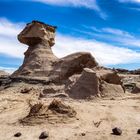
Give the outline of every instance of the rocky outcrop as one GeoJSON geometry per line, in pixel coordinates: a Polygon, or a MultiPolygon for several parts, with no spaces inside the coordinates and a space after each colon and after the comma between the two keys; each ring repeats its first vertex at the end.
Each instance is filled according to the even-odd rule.
{"type": "Polygon", "coordinates": [[[34,22],[27,24],[27,25],[23,31],[18,35],[18,39],[20,42],[25,44],[29,46],[26,52],[24,53],[25,55],[24,61],[21,67],[15,72],[14,72],[12,76],[15,77],[23,76],[26,77],[28,76],[33,77],[43,77],[48,76],[49,72],[54,68],[52,68],[54,61],[55,63],[58,59],[53,53],[51,49],[51,48],[55,43],[54,41],[55,37],[55,33],[56,27],[45,24],[41,22],[36,21],[32,21],[34,22]]]}
{"type": "Polygon", "coordinates": [[[32,77],[36,78],[37,77],[50,77],[50,79],[55,81],[58,80],[58,81],[67,79],[70,76],[76,73],[78,73],[82,72],[83,68],[88,67],[94,67],[98,65],[93,56],[89,53],[85,53],[81,52],[70,55],[63,58],[59,59],[53,54],[51,47],[55,44],[54,39],[55,41],[55,33],[56,27],[45,24],[41,22],[36,21],[32,21],[34,22],[27,24],[27,25],[23,31],[18,35],[18,39],[20,42],[25,44],[29,46],[28,50],[25,52],[25,56],[24,61],[22,65],[17,71],[12,74],[12,77],[22,77],[20,76],[27,78],[32,77]]]}
{"type": "Polygon", "coordinates": [[[121,79],[120,78],[117,74],[117,73],[112,70],[103,68],[101,67],[97,67],[92,69],[86,68],[83,70],[82,74],[76,77],[72,77],[71,79],[71,83],[68,83],[68,86],[66,91],[69,95],[70,97],[78,99],[82,99],[96,97],[111,97],[122,96],[124,92],[122,85],[121,79]]]}
{"type": "Polygon", "coordinates": [[[95,59],[90,53],[84,52],[80,52],[72,54],[60,59],[55,65],[53,70],[50,74],[51,79],[60,80],[58,81],[64,80],[71,76],[75,74],[80,74],[83,70],[85,68],[92,68],[98,66],[98,64],[95,59]]]}
{"type": "Polygon", "coordinates": [[[86,67],[77,81],[75,83],[70,89],[68,92],[69,96],[73,98],[80,99],[90,98],[92,96],[96,96],[96,97],[100,95],[99,86],[99,80],[96,74],[93,70],[87,68],[86,67]]]}
{"type": "Polygon", "coordinates": [[[99,66],[95,59],[90,53],[86,52],[78,52],[59,59],[54,55],[51,48],[55,43],[55,33],[56,27],[45,24],[37,21],[33,21],[33,22],[28,24],[25,28],[18,36],[18,40],[23,43],[29,46],[26,52],[25,51],[25,56],[24,61],[21,67],[15,72],[11,76],[14,81],[21,80],[33,82],[34,81],[38,83],[39,82],[43,83],[47,85],[46,89],[43,91],[40,97],[48,97],[49,94],[54,97],[59,96],[56,93],[60,95],[68,95],[72,98],[81,99],[91,98],[92,96],[97,97],[111,96],[111,94],[115,96],[120,96],[120,94],[124,93],[121,80],[116,71],[99,66]]]}
{"type": "Polygon", "coordinates": [[[135,83],[133,88],[132,93],[136,93],[134,94],[140,93],[140,83],[135,83]]]}

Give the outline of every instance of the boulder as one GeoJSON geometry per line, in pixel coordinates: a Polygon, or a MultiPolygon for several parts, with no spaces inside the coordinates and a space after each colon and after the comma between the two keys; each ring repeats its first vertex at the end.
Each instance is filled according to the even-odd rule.
{"type": "Polygon", "coordinates": [[[135,93],[140,93],[140,83],[136,82],[138,83],[135,83],[133,88],[131,92],[137,94],[135,93]]]}
{"type": "Polygon", "coordinates": [[[98,96],[100,92],[99,91],[99,80],[96,74],[93,70],[86,68],[85,68],[82,73],[78,80],[77,81],[71,88],[68,92],[69,96],[73,98],[80,99],[90,98],[92,96],[98,96]]]}
{"type": "Polygon", "coordinates": [[[119,97],[124,95],[124,90],[122,86],[120,77],[113,71],[101,68],[93,68],[95,69],[84,68],[84,69],[81,75],[77,78],[72,76],[71,80],[68,84],[66,92],[68,93],[71,98],[79,99],[83,99],[90,98],[94,96],[95,97],[119,97]]]}
{"type": "Polygon", "coordinates": [[[38,21],[32,21],[31,23],[27,24],[25,28],[23,30],[18,36],[18,40],[22,43],[23,43],[29,46],[26,52],[24,53],[25,55],[24,61],[22,65],[18,70],[13,73],[11,77],[13,78],[22,77],[27,78],[34,77],[32,78],[48,77],[51,79],[49,80],[58,81],[64,80],[66,79],[72,75],[77,73],[81,73],[83,69],[83,68],[87,67],[91,68],[97,66],[98,64],[95,59],[90,53],[82,52],[72,54],[60,59],[57,58],[53,53],[51,48],[55,43],[55,33],[56,27],[49,25],[43,23],[38,21]]]}
{"type": "Polygon", "coordinates": [[[71,76],[75,74],[78,74],[82,72],[84,68],[93,68],[97,66],[98,66],[98,64],[95,59],[90,53],[84,52],[78,52],[73,54],[72,54],[60,59],[55,65],[54,69],[50,74],[50,76],[53,76],[58,77],[59,80],[64,80],[71,76]]]}
{"type": "Polygon", "coordinates": [[[100,84],[100,92],[102,97],[120,97],[124,95],[124,91],[121,85],[113,84],[108,83],[104,81],[103,80],[100,84]]]}

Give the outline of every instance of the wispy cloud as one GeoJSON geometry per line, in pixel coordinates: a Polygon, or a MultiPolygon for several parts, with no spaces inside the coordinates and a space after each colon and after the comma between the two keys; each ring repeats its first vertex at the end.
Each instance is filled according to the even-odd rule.
{"type": "Polygon", "coordinates": [[[79,38],[77,38],[66,36],[59,34],[57,37],[57,41],[56,47],[53,47],[53,50],[57,56],[61,57],[74,52],[82,51],[91,52],[93,56],[95,56],[99,63],[103,65],[111,65],[122,64],[138,62],[140,59],[140,53],[134,51],[129,49],[123,48],[122,48],[105,43],[94,40],[90,40],[79,38]]]}
{"type": "MultiPolygon", "coordinates": [[[[124,64],[136,62],[140,62],[140,53],[137,52],[133,50],[125,48],[121,48],[117,46],[112,45],[107,43],[96,41],[98,40],[90,40],[83,38],[77,38],[69,36],[65,36],[64,34],[58,33],[56,37],[56,44],[53,48],[53,50],[56,56],[61,57],[74,52],[82,51],[91,52],[96,58],[99,63],[103,65],[109,65],[124,64]]],[[[16,30],[14,29],[20,24],[16,23],[13,23],[7,20],[2,20],[1,21],[2,23],[0,24],[5,24],[5,21],[6,21],[7,25],[4,27],[10,30],[15,30],[13,33],[11,33],[10,37],[4,35],[6,34],[4,32],[3,35],[1,31],[0,38],[0,53],[2,53],[5,55],[11,56],[12,57],[23,58],[23,54],[27,47],[21,44],[17,41],[16,36],[15,34],[22,30],[23,26],[21,26],[16,30]]]]}
{"type": "Polygon", "coordinates": [[[123,46],[131,48],[140,48],[140,38],[133,35],[133,34],[123,30],[107,27],[103,28],[99,28],[101,29],[91,26],[92,27],[88,26],[83,26],[86,30],[85,32],[84,28],[82,32],[82,30],[78,31],[80,32],[87,35],[91,36],[92,38],[95,37],[93,38],[103,39],[110,42],[114,42],[114,44],[121,46],[123,46]]]}
{"type": "Polygon", "coordinates": [[[123,36],[124,38],[124,36],[129,38],[133,38],[133,36],[129,33],[125,31],[119,29],[111,28],[102,28],[101,31],[107,33],[112,34],[118,36],[123,36]]]}
{"type": "Polygon", "coordinates": [[[140,3],[140,0],[117,0],[120,2],[127,2],[136,3],[140,3]]]}
{"type": "Polygon", "coordinates": [[[33,0],[31,1],[41,2],[52,5],[64,6],[77,7],[84,7],[92,9],[99,11],[99,8],[96,2],[96,0],[33,0]]]}
{"type": "Polygon", "coordinates": [[[98,13],[101,18],[105,20],[108,17],[106,13],[102,11],[100,7],[98,6],[97,1],[98,0],[30,0],[36,2],[41,2],[46,4],[59,6],[68,7],[80,7],[87,8],[93,10],[94,10],[98,13]]]}

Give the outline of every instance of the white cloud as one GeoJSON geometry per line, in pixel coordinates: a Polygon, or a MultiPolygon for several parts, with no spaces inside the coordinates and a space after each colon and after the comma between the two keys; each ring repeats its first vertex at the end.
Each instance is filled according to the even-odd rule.
{"type": "Polygon", "coordinates": [[[114,35],[126,37],[131,38],[133,38],[133,36],[129,33],[125,31],[119,29],[111,28],[103,28],[102,31],[106,33],[109,33],[114,35]]]}
{"type": "Polygon", "coordinates": [[[110,45],[106,43],[95,41],[97,40],[88,40],[79,38],[75,38],[62,35],[59,34],[57,37],[56,41],[57,43],[55,47],[53,47],[53,50],[57,56],[61,57],[69,54],[75,52],[82,51],[91,52],[93,56],[95,56],[98,62],[103,65],[111,65],[122,64],[138,62],[140,61],[140,53],[134,51],[129,49],[117,47],[117,46],[110,45]]]}
{"type": "Polygon", "coordinates": [[[3,54],[8,55],[13,57],[22,58],[23,58],[23,50],[24,52],[27,47],[25,47],[25,45],[19,43],[17,39],[17,34],[22,30],[23,26],[23,24],[21,23],[13,23],[4,18],[0,18],[0,53],[3,54]]]}
{"type": "Polygon", "coordinates": [[[21,30],[21,26],[23,26],[23,24],[21,23],[15,24],[11,22],[10,23],[7,19],[3,18],[0,18],[0,35],[1,35],[5,36],[3,35],[11,37],[9,36],[13,36],[12,37],[17,35],[20,31],[21,30]]]}
{"type": "Polygon", "coordinates": [[[31,0],[29,1],[40,2],[51,5],[70,7],[83,7],[94,10],[98,13],[101,18],[105,20],[105,18],[106,20],[108,16],[101,10],[97,3],[97,0],[31,0]]]}
{"type": "MultiPolygon", "coordinates": [[[[99,42],[95,40],[89,40],[82,38],[77,38],[69,36],[61,35],[63,34],[58,33],[56,37],[56,44],[53,48],[54,53],[59,57],[62,57],[71,53],[81,51],[91,52],[96,58],[99,63],[103,65],[110,65],[123,64],[136,62],[140,62],[140,53],[137,52],[133,50],[125,48],[121,48],[116,46],[111,45],[107,43],[99,42]]],[[[23,26],[20,26],[16,31],[15,28],[20,24],[16,23],[13,24],[13,23],[7,20],[6,20],[6,23],[8,24],[3,23],[5,22],[3,19],[1,24],[7,25],[5,26],[5,30],[6,28],[9,30],[15,30],[13,33],[12,31],[10,37],[7,32],[6,37],[4,32],[3,35],[1,30],[0,39],[0,53],[5,54],[3,55],[8,55],[12,57],[23,58],[23,54],[24,52],[27,48],[27,46],[21,44],[17,41],[15,31],[16,33],[22,30],[23,26]]]]}
{"type": "Polygon", "coordinates": [[[64,6],[79,7],[84,7],[97,10],[98,12],[99,10],[99,8],[97,4],[96,5],[96,0],[31,0],[34,1],[41,2],[52,5],[64,6]]]}
{"type": "Polygon", "coordinates": [[[93,26],[90,27],[83,25],[84,28],[88,30],[89,31],[85,31],[79,30],[79,32],[83,33],[83,34],[91,36],[92,38],[96,38],[94,37],[101,39],[105,39],[103,40],[114,42],[114,43],[120,45],[118,46],[123,46],[127,47],[126,46],[130,48],[134,48],[135,47],[140,48],[140,38],[135,36],[132,34],[126,31],[118,29],[108,27],[99,29],[93,26]]]}
{"type": "Polygon", "coordinates": [[[1,70],[8,72],[9,74],[13,73],[16,69],[17,68],[5,67],[0,67],[0,71],[1,70]]]}

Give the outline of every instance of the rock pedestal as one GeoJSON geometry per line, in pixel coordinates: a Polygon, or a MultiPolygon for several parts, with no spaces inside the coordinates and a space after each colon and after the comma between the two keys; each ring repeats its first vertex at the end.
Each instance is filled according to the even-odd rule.
{"type": "Polygon", "coordinates": [[[58,59],[53,53],[51,49],[51,47],[55,44],[54,39],[55,41],[55,31],[56,27],[45,24],[41,22],[36,21],[32,21],[32,23],[27,24],[27,25],[23,31],[18,35],[18,39],[20,42],[25,44],[29,46],[26,52],[24,53],[25,55],[24,61],[21,67],[15,72],[14,72],[12,76],[15,77],[23,76],[38,77],[42,76],[43,77],[48,76],[49,72],[53,69],[52,68],[53,63],[57,61],[58,59]]]}
{"type": "Polygon", "coordinates": [[[25,51],[25,56],[24,61],[22,65],[18,70],[13,73],[11,77],[14,78],[31,81],[32,79],[38,81],[38,83],[40,79],[46,81],[48,86],[46,93],[51,93],[55,94],[61,91],[66,93],[70,97],[78,99],[84,99],[89,98],[93,96],[95,97],[114,96],[119,96],[124,92],[122,86],[121,78],[117,74],[115,71],[99,66],[95,59],[90,53],[86,52],[78,52],[59,59],[54,55],[51,48],[55,43],[55,35],[56,27],[48,25],[38,21],[33,21],[28,24],[24,29],[18,36],[18,40],[23,43],[29,46],[26,52],[25,51]],[[50,90],[49,89],[53,83],[55,88],[50,90]],[[69,79],[72,79],[70,84],[69,79]],[[63,87],[62,89],[59,87],[63,87]]]}

